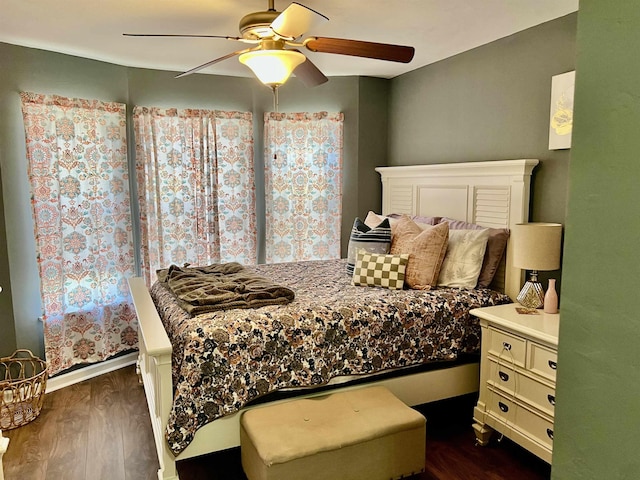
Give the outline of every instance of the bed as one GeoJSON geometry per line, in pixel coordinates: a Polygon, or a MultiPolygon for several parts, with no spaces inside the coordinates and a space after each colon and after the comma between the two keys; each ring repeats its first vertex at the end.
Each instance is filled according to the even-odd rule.
{"type": "MultiPolygon", "coordinates": [[[[141,278],[131,278],[129,283],[138,318],[140,347],[138,368],[146,393],[159,461],[158,479],[177,479],[176,461],[239,445],[239,418],[244,409],[251,408],[271,390],[280,388],[304,397],[323,393],[307,387],[333,383],[332,388],[358,388],[347,380],[364,371],[373,374],[364,381],[384,385],[408,405],[415,405],[478,391],[478,362],[458,361],[478,346],[471,339],[479,340],[479,330],[464,323],[429,321],[430,326],[450,342],[441,351],[428,343],[411,348],[411,338],[417,338],[421,317],[441,318],[441,313],[429,313],[430,300],[424,300],[438,292],[401,291],[402,301],[390,292],[384,289],[351,287],[345,273],[339,282],[326,287],[333,308],[321,322],[325,332],[308,328],[287,331],[288,313],[284,321],[277,317],[280,306],[270,306],[255,310],[206,313],[201,325],[188,332],[185,321],[166,322],[170,303],[162,304],[163,286],[148,289],[141,278]],[[288,331],[290,343],[335,343],[336,348],[351,345],[353,362],[338,361],[338,375],[327,373],[331,359],[348,357],[334,350],[327,358],[311,355],[318,362],[310,365],[298,352],[299,367],[292,376],[274,366],[273,382],[251,383],[251,373],[263,367],[253,362],[256,357],[277,356],[274,352],[266,354],[264,345],[251,352],[252,328],[226,328],[233,322],[240,321],[242,315],[252,316],[250,324],[277,323],[280,335],[288,331]],[[391,359],[375,352],[372,338],[380,337],[385,314],[369,321],[366,305],[370,306],[377,302],[397,317],[397,310],[411,310],[416,303],[426,313],[413,312],[411,321],[400,330],[391,330],[387,336],[404,337],[405,347],[391,359]],[[225,342],[225,349],[234,349],[233,363],[208,357],[205,362],[173,348],[168,336],[191,339],[207,328],[225,342]],[[366,301],[356,308],[360,330],[349,333],[342,330],[340,338],[327,338],[323,333],[339,331],[331,323],[347,312],[348,288],[359,289],[366,301]],[[204,388],[214,374],[233,377],[234,388],[222,389],[200,400],[186,386],[185,377],[196,375],[190,382],[204,388]],[[253,370],[233,376],[232,364],[250,364],[253,370]],[[181,358],[188,357],[198,365],[198,373],[183,368],[181,358]],[[440,367],[417,371],[413,366],[424,361],[440,367]],[[404,366],[402,374],[390,376],[385,373],[397,365],[404,366]],[[190,420],[185,412],[195,411],[201,420],[190,420]]],[[[531,171],[539,161],[527,159],[438,165],[377,168],[382,180],[383,198],[382,213],[448,217],[491,228],[509,228],[528,219],[531,171]]],[[[333,278],[335,272],[345,272],[345,259],[325,262],[301,262],[298,267],[303,273],[292,273],[282,265],[252,267],[257,274],[273,275],[296,290],[296,299],[289,307],[307,311],[311,323],[318,323],[323,307],[313,306],[314,295],[310,288],[299,283],[301,278],[333,278]]],[[[500,290],[513,299],[521,286],[522,272],[512,267],[509,246],[491,289],[466,292],[461,300],[445,300],[444,304],[462,321],[479,302],[503,302],[509,299],[491,290],[500,290]]]]}

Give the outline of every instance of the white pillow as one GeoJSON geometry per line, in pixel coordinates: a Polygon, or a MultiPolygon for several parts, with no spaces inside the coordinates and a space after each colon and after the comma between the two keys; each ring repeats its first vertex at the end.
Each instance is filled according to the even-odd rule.
{"type": "MultiPolygon", "coordinates": [[[[369,211],[364,221],[365,225],[371,228],[374,228],[380,224],[384,219],[388,219],[391,227],[393,231],[400,219],[399,217],[389,217],[378,214],[372,211],[369,211]]],[[[425,230],[434,226],[434,225],[417,222],[413,221],[423,230],[425,230]]]]}
{"type": "Polygon", "coordinates": [[[398,219],[388,217],[377,214],[373,211],[369,211],[364,221],[365,225],[371,228],[377,227],[384,219],[388,218],[391,226],[393,227],[398,221],[398,219]]]}
{"type": "Polygon", "coordinates": [[[468,288],[475,288],[477,284],[483,261],[489,234],[488,228],[481,230],[450,230],[447,251],[440,270],[437,286],[442,286],[468,288]]]}

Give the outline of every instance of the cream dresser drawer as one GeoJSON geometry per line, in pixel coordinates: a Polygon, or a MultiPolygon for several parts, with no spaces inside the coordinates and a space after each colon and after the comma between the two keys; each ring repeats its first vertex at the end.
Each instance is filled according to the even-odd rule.
{"type": "Polygon", "coordinates": [[[489,344],[489,353],[499,358],[511,361],[511,360],[516,364],[524,367],[526,359],[526,350],[527,344],[526,340],[503,331],[497,330],[493,328],[489,328],[490,343],[489,344]]]}
{"type": "Polygon", "coordinates": [[[490,357],[489,360],[491,362],[490,373],[488,380],[489,385],[519,399],[544,413],[553,417],[555,408],[555,387],[517,371],[503,364],[490,357]]]}
{"type": "Polygon", "coordinates": [[[534,343],[529,343],[527,368],[531,371],[546,378],[555,382],[557,365],[557,352],[534,343]]]}
{"type": "Polygon", "coordinates": [[[501,432],[509,436],[508,428],[516,429],[521,434],[534,440],[541,445],[551,450],[553,445],[553,422],[529,410],[524,406],[515,401],[510,399],[496,391],[491,391],[493,397],[487,406],[489,414],[499,420],[503,425],[507,427],[507,431],[501,432]]]}

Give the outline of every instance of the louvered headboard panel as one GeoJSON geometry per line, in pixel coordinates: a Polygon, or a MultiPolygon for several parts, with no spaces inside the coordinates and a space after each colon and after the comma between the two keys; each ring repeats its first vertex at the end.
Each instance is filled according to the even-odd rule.
{"type": "MultiPolygon", "coordinates": [[[[391,167],[379,167],[375,170],[381,175],[383,192],[382,214],[405,213],[413,215],[434,216],[445,216],[493,228],[513,228],[514,224],[528,222],[531,172],[539,162],[535,159],[521,159],[447,164],[391,167]]],[[[508,245],[502,276],[498,276],[497,286],[501,288],[514,299],[522,286],[523,271],[512,266],[512,256],[508,245]]]]}

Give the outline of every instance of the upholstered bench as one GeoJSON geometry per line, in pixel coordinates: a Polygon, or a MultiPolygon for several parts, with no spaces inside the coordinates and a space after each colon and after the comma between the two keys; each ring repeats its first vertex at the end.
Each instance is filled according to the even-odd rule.
{"type": "Polygon", "coordinates": [[[240,422],[242,466],[249,480],[384,480],[402,478],[423,471],[425,462],[426,420],[421,414],[407,406],[384,387],[377,386],[346,391],[313,398],[299,399],[245,411],[240,422]]]}

